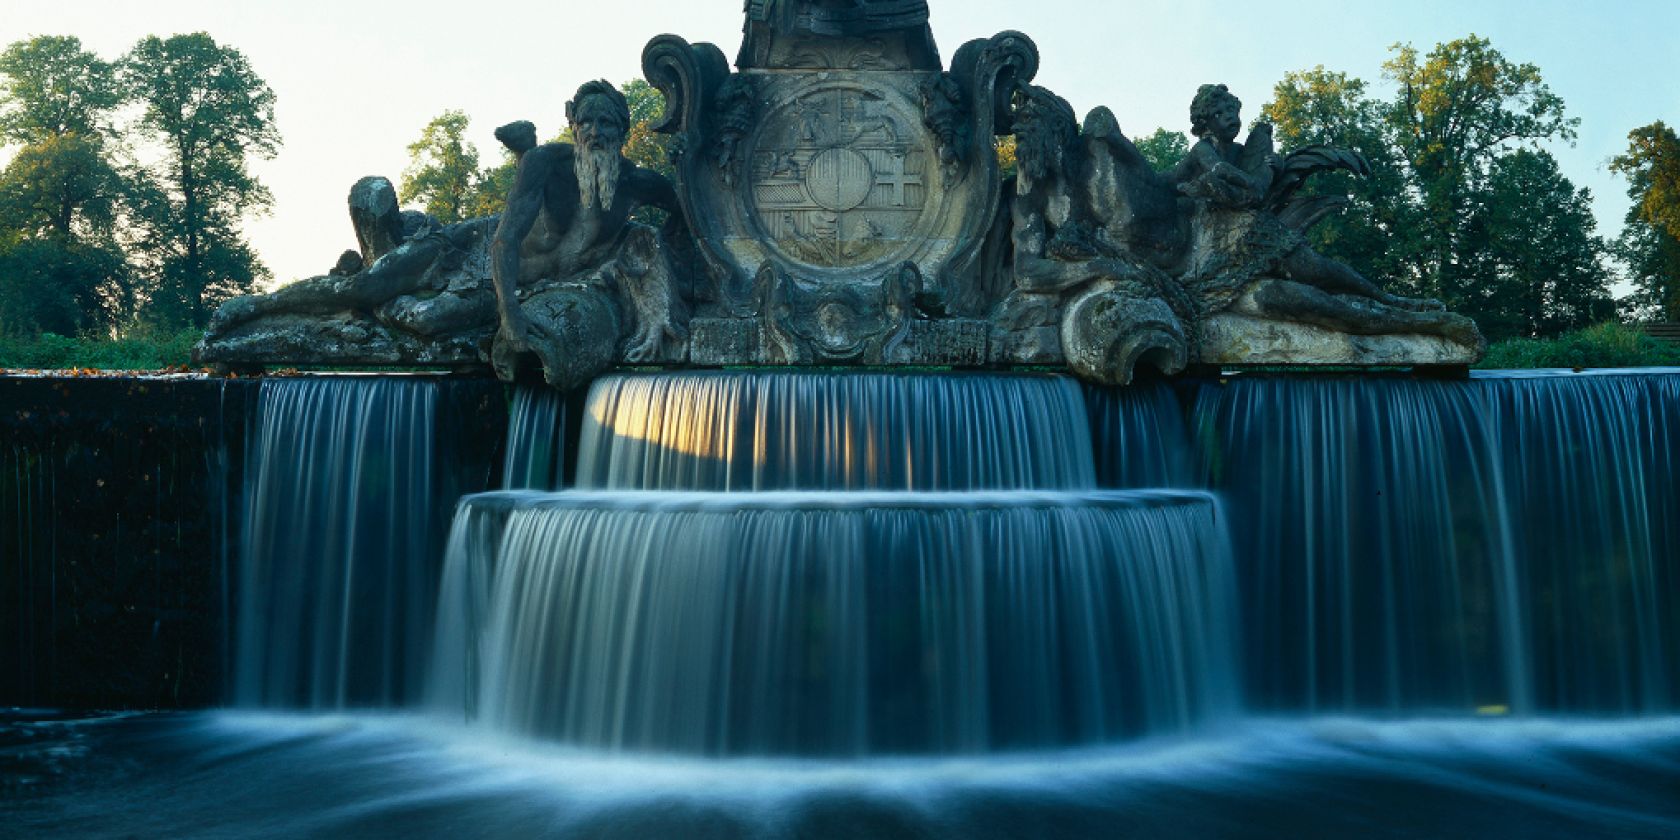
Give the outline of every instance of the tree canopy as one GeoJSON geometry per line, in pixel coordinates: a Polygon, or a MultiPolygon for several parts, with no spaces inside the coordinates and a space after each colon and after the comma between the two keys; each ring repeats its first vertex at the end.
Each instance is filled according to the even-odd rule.
{"type": "Polygon", "coordinates": [[[1324,175],[1306,188],[1310,193],[1349,194],[1353,207],[1311,232],[1315,247],[1400,292],[1441,298],[1452,308],[1477,319],[1490,338],[1554,335],[1613,315],[1608,288],[1607,245],[1597,236],[1587,194],[1564,177],[1544,145],[1574,140],[1577,123],[1534,65],[1510,61],[1483,38],[1468,36],[1422,53],[1408,45],[1396,45],[1383,73],[1396,87],[1392,98],[1377,98],[1363,80],[1321,67],[1285,75],[1262,110],[1285,149],[1318,143],[1360,150],[1371,161],[1372,176],[1358,180],[1343,172],[1324,175]],[[1549,232],[1543,242],[1534,232],[1549,232]]]}
{"type": "Polygon", "coordinates": [[[163,148],[167,164],[146,185],[136,209],[153,283],[148,291],[153,318],[166,328],[187,325],[203,328],[215,306],[229,297],[250,292],[268,274],[244,239],[240,226],[246,216],[269,209],[272,195],[247,170],[250,157],[273,157],[281,141],[274,123],[274,94],[238,50],[218,44],[205,32],[163,38],[149,37],[141,40],[122,61],[122,77],[133,100],[143,108],[134,129],[163,148]]]}
{"type": "Polygon", "coordinates": [[[1624,231],[1617,245],[1617,253],[1626,267],[1628,278],[1639,290],[1635,304],[1636,314],[1662,317],[1672,321],[1680,321],[1680,138],[1673,129],[1660,121],[1630,131],[1628,151],[1610,161],[1611,169],[1625,176],[1630,182],[1628,193],[1634,203],[1628,212],[1624,231]]]}

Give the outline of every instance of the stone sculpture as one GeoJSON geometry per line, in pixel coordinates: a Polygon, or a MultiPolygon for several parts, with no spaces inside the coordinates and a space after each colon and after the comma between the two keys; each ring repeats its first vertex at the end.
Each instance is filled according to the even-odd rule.
{"type": "Polygon", "coordinates": [[[399,212],[388,181],[364,178],[350,195],[358,245],[329,274],[224,306],[199,352],[202,360],[230,366],[276,364],[492,366],[505,379],[537,366],[556,387],[574,387],[613,365],[1066,366],[1086,379],[1123,385],[1141,370],[1172,374],[1197,365],[1467,366],[1484,347],[1473,323],[1426,301],[1397,297],[1309,247],[1302,233],[1346,202],[1298,193],[1313,173],[1339,168],[1363,175],[1369,167],[1356,151],[1314,147],[1279,156],[1264,124],[1240,143],[1240,102],[1221,85],[1202,86],[1190,107],[1194,149],[1173,173],[1153,170],[1106,107],[1092,110],[1081,127],[1067,102],[1032,83],[1040,58],[1030,38],[1012,31],[964,45],[946,67],[934,42],[925,0],[747,0],[742,50],[733,71],[720,48],[660,35],[643,52],[644,75],[667,99],[656,130],[672,136],[673,180],[633,166],[620,153],[630,119],[623,98],[605,82],[587,83],[566,107],[578,145],[537,145],[531,123],[513,123],[497,133],[522,159],[505,216],[441,226],[419,214],[399,212]],[[1009,133],[1018,140],[1018,176],[1005,185],[992,146],[1009,133]],[[667,211],[670,222],[658,231],[630,220],[643,205],[667,211]]]}
{"type": "Polygon", "coordinates": [[[494,367],[503,378],[513,379],[523,353],[536,355],[550,384],[566,388],[585,382],[621,358],[631,363],[684,362],[687,312],[664,241],[657,231],[629,219],[644,204],[666,210],[674,224],[667,226],[673,236],[683,236],[682,218],[671,184],[660,174],[635,166],[621,154],[631,124],[625,97],[607,81],[585,83],[565,109],[577,145],[553,143],[526,150],[515,146],[521,160],[490,254],[500,324],[493,352],[494,367]],[[630,339],[619,353],[621,335],[628,330],[630,339]]]}
{"type": "Polygon", "coordinates": [[[204,360],[231,365],[285,364],[474,365],[491,362],[502,377],[512,379],[525,359],[536,359],[549,383],[564,389],[583,383],[620,359],[638,363],[678,363],[686,353],[686,309],[662,234],[629,218],[644,204],[670,211],[670,236],[686,237],[670,181],[627,160],[621,155],[630,117],[623,95],[606,82],[589,82],[566,107],[576,144],[535,145],[535,126],[524,121],[499,128],[497,136],[521,158],[506,214],[441,227],[424,216],[398,213],[391,184],[383,178],[362,179],[350,192],[351,217],[362,249],[359,260],[341,259],[341,270],[286,286],[271,294],[236,298],[217,311],[199,353],[204,360]]]}

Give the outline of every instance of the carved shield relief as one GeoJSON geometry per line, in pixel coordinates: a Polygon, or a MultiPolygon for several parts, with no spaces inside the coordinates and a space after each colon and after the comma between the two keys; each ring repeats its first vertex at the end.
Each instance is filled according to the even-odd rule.
{"type": "Polygon", "coordinates": [[[667,98],[666,114],[656,129],[675,136],[676,185],[684,214],[706,264],[707,276],[693,283],[697,346],[728,346],[729,352],[696,356],[723,364],[741,356],[767,361],[884,363],[941,358],[924,347],[963,345],[963,358],[985,358],[984,341],[928,338],[934,318],[984,318],[991,305],[982,285],[981,257],[1001,204],[1002,189],[992,143],[1011,90],[1036,69],[1036,50],[1023,35],[1008,33],[961,48],[950,70],[856,69],[848,58],[871,40],[832,38],[800,42],[813,53],[798,66],[730,71],[720,49],[667,35],[654,39],[644,53],[644,74],[667,98]]]}
{"type": "Polygon", "coordinates": [[[745,209],[767,247],[768,256],[813,281],[838,273],[881,271],[924,256],[921,246],[935,235],[941,213],[943,191],[932,139],[913,104],[897,88],[818,78],[789,90],[766,115],[749,146],[745,209]]]}

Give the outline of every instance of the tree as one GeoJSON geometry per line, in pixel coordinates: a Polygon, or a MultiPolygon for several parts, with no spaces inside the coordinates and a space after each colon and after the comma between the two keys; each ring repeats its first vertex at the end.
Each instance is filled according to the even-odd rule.
{"type": "Polygon", "coordinates": [[[1468,238],[1480,244],[1476,251],[1461,258],[1478,282],[1468,291],[1482,327],[1490,337],[1550,337],[1614,318],[1616,308],[1606,286],[1605,245],[1596,234],[1589,191],[1577,188],[1562,174],[1550,153],[1523,149],[1494,161],[1486,189],[1472,214],[1468,238]]]}
{"type": "Polygon", "coordinates": [[[166,171],[136,189],[137,217],[144,229],[141,244],[151,275],[147,316],[162,327],[204,326],[215,306],[229,297],[250,292],[267,273],[245,241],[239,225],[246,216],[266,210],[273,203],[269,191],[248,172],[247,161],[253,156],[268,158],[275,154],[281,141],[274,124],[274,94],[238,50],[217,44],[207,33],[197,33],[162,39],[147,36],[122,61],[122,78],[142,110],[135,127],[163,148],[166,171]]]}
{"type": "Polygon", "coordinates": [[[481,177],[477,147],[464,138],[471,122],[461,110],[449,110],[428,122],[418,140],[408,146],[411,163],[403,175],[399,190],[399,199],[405,203],[419,202],[425,212],[447,225],[468,217],[474,203],[476,187],[481,177]]]}
{"type": "Polygon", "coordinates": [[[1272,101],[1261,108],[1261,117],[1274,125],[1276,142],[1285,151],[1317,144],[1360,151],[1371,164],[1371,176],[1362,179],[1341,171],[1322,173],[1309,181],[1301,191],[1302,196],[1348,196],[1348,210],[1330,216],[1308,233],[1315,250],[1345,263],[1399,293],[1420,294],[1426,291],[1417,236],[1420,208],[1414,201],[1406,165],[1390,135],[1385,104],[1369,97],[1364,81],[1320,66],[1311,70],[1288,73],[1274,88],[1272,101]]]}
{"type": "Polygon", "coordinates": [[[0,174],[0,258],[7,288],[0,296],[0,330],[14,335],[45,331],[72,333],[95,327],[111,328],[126,312],[129,271],[115,234],[125,182],[112,162],[106,139],[110,112],[122,102],[113,66],[82,48],[77,38],[39,37],[9,45],[0,55],[0,140],[23,145],[0,174]]]}
{"type": "Polygon", "coordinates": [[[93,326],[109,326],[108,313],[119,309],[118,303],[106,300],[114,288],[110,279],[122,276],[126,270],[121,251],[49,237],[25,237],[13,232],[0,232],[0,335],[29,336],[45,332],[73,336],[93,326]],[[102,316],[108,317],[105,325],[98,322],[102,316]]]}
{"type": "Polygon", "coordinates": [[[1171,171],[1188,153],[1190,147],[1185,133],[1164,128],[1159,128],[1134,143],[1142,154],[1157,171],[1171,171]]]}
{"type": "Polygon", "coordinates": [[[1437,46],[1425,56],[1409,46],[1396,46],[1384,72],[1398,87],[1392,100],[1372,98],[1364,81],[1320,67],[1286,75],[1263,110],[1284,150],[1318,143],[1362,151],[1371,163],[1372,176],[1359,180],[1346,173],[1325,173],[1306,186],[1305,195],[1349,195],[1352,208],[1323,222],[1309,234],[1319,252],[1341,260],[1399,293],[1442,298],[1452,308],[1479,320],[1489,338],[1547,334],[1608,314],[1604,246],[1585,207],[1585,195],[1563,177],[1542,144],[1573,139],[1577,121],[1566,116],[1562,100],[1549,90],[1535,65],[1510,62],[1484,39],[1473,36],[1437,46]],[[1550,241],[1523,243],[1523,229],[1547,231],[1550,241]],[[1556,262],[1557,276],[1547,276],[1541,256],[1556,262]]]}
{"type": "Polygon", "coordinates": [[[1644,313],[1680,321],[1680,136],[1661,121],[1630,131],[1628,151],[1612,160],[1609,167],[1630,180],[1629,195],[1634,201],[1616,250],[1629,276],[1639,290],[1636,304],[1644,313]]]}
{"type": "Polygon", "coordinates": [[[73,134],[92,139],[104,133],[106,117],[124,100],[114,67],[83,48],[78,38],[65,36],[44,36],[10,44],[0,55],[0,140],[28,145],[73,134]]]}
{"type": "Polygon", "coordinates": [[[1420,282],[1422,292],[1441,297],[1455,307],[1473,294],[1473,280],[1459,256],[1474,253],[1476,243],[1464,240],[1477,194],[1485,188],[1495,160],[1521,146],[1536,148],[1544,141],[1573,141],[1579,120],[1565,116],[1563,100],[1549,90],[1535,64],[1509,62],[1488,40],[1472,36],[1439,45],[1422,57],[1410,45],[1396,45],[1394,57],[1384,65],[1385,75],[1398,85],[1397,99],[1385,110],[1395,148],[1410,169],[1410,185],[1420,194],[1423,212],[1417,220],[1419,254],[1425,255],[1420,282]]]}

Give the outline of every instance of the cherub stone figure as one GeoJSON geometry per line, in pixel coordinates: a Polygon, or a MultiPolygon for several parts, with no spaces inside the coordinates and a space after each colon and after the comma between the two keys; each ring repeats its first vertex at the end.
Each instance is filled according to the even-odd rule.
{"type": "Polygon", "coordinates": [[[1252,359],[1252,346],[1287,344],[1286,356],[1304,361],[1335,360],[1323,345],[1334,337],[1437,336],[1474,355],[1483,342],[1470,319],[1442,311],[1439,303],[1390,295],[1344,264],[1315,253],[1301,233],[1334,205],[1322,199],[1297,199],[1294,193],[1311,173],[1336,166],[1361,172],[1368,165],[1357,154],[1314,146],[1283,158],[1274,152],[1269,126],[1260,125],[1240,144],[1240,104],[1223,85],[1201,87],[1192,107],[1192,130],[1200,139],[1173,173],[1156,173],[1106,108],[1095,109],[1080,132],[1066,103],[1048,91],[1026,86],[1016,98],[1019,181],[1012,213],[1015,291],[995,316],[1016,362],[1052,357],[1051,339],[1059,332],[1061,353],[1077,372],[1100,381],[1126,383],[1140,361],[1170,374],[1190,360],[1252,359]],[[1266,327],[1259,340],[1231,333],[1225,313],[1266,327]],[[1323,334],[1284,329],[1290,324],[1322,329],[1323,334]]]}
{"type": "MultiPolygon", "coordinates": [[[[1205,316],[1240,303],[1256,313],[1357,334],[1414,333],[1437,335],[1471,345],[1481,340],[1469,319],[1443,312],[1440,302],[1405,298],[1385,292],[1345,264],[1316,253],[1303,235],[1270,209],[1284,204],[1276,192],[1287,162],[1274,153],[1270,125],[1257,124],[1246,144],[1235,141],[1241,129],[1240,102],[1224,85],[1202,85],[1190,107],[1191,133],[1199,139],[1171,176],[1178,191],[1196,201],[1191,247],[1183,276],[1186,287],[1195,295],[1205,316]],[[1260,288],[1249,288],[1262,275],[1277,278],[1260,288]]],[[[1302,180],[1285,181],[1292,188],[1302,180]]]]}
{"type": "Polygon", "coordinates": [[[622,358],[633,363],[680,361],[686,335],[686,307],[660,233],[629,218],[639,206],[653,206],[670,212],[672,232],[680,230],[682,216],[671,184],[662,176],[624,159],[622,149],[630,124],[628,105],[621,92],[605,81],[584,84],[566,108],[576,145],[550,142],[521,154],[516,178],[490,252],[500,325],[493,356],[499,376],[512,379],[520,356],[531,352],[540,359],[547,379],[558,387],[574,387],[613,363],[624,320],[630,327],[622,358]]]}

